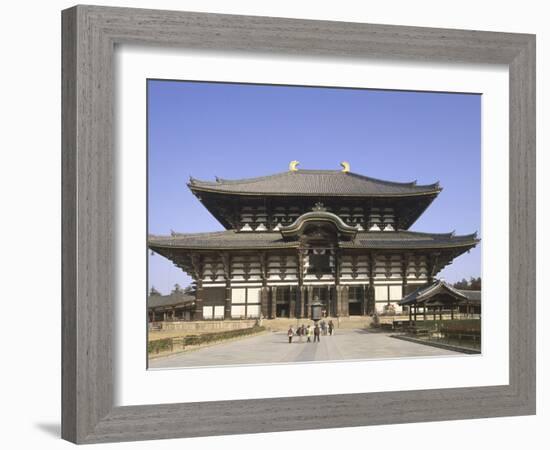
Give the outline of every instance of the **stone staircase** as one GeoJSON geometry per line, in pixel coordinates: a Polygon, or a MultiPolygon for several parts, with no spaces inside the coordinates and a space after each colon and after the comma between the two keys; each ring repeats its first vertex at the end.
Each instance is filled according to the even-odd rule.
{"type": "MultiPolygon", "coordinates": [[[[372,322],[372,318],[368,316],[351,316],[347,317],[342,317],[338,318],[334,317],[330,317],[323,319],[327,322],[332,319],[336,329],[360,329],[369,328],[372,322]]],[[[295,328],[302,324],[306,325],[314,323],[311,319],[301,319],[277,318],[275,319],[263,319],[262,324],[267,329],[273,331],[287,331],[290,326],[295,328]]]]}

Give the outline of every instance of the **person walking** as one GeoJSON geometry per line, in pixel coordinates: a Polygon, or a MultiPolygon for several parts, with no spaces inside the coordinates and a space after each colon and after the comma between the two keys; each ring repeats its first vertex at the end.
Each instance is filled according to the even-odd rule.
{"type": "Polygon", "coordinates": [[[287,333],[289,344],[293,343],[292,342],[292,338],[294,334],[294,330],[293,330],[292,326],[290,326],[287,333]]]}
{"type": "Polygon", "coordinates": [[[313,331],[314,335],[314,342],[320,342],[320,332],[321,332],[320,328],[318,324],[316,324],[313,331]]]}
{"type": "Polygon", "coordinates": [[[327,334],[327,325],[325,321],[323,320],[322,319],[320,323],[321,333],[324,336],[328,335],[327,334]]]}
{"type": "Polygon", "coordinates": [[[334,325],[332,321],[333,320],[329,320],[328,327],[328,331],[330,336],[332,336],[333,335],[334,325]]]}
{"type": "Polygon", "coordinates": [[[311,342],[311,338],[312,332],[311,327],[309,324],[306,329],[306,335],[308,344],[309,343],[311,342]]]}

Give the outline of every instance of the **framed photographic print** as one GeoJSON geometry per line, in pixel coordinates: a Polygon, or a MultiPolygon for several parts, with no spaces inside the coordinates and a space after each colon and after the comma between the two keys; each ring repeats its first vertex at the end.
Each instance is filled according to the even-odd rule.
{"type": "Polygon", "coordinates": [[[535,39],[533,35],[86,6],[63,10],[63,438],[82,443],[263,432],[529,414],[535,413],[535,39]]]}

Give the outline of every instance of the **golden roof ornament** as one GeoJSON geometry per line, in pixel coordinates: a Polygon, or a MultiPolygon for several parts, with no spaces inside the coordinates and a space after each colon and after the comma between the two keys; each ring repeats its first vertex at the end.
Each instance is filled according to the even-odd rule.
{"type": "Polygon", "coordinates": [[[346,161],[344,161],[339,164],[342,166],[342,172],[346,173],[350,172],[350,163],[346,161]]]}
{"type": "Polygon", "coordinates": [[[298,171],[298,165],[301,163],[299,162],[300,161],[294,160],[289,163],[289,171],[293,172],[298,171]]]}
{"type": "Polygon", "coordinates": [[[317,202],[312,209],[312,211],[327,211],[327,209],[322,202],[317,202]]]}

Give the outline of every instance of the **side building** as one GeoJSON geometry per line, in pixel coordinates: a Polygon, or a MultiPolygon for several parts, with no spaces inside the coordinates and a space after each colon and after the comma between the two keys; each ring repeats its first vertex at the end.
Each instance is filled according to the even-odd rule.
{"type": "Polygon", "coordinates": [[[147,302],[148,322],[167,321],[180,321],[191,320],[194,315],[195,305],[195,296],[185,292],[176,285],[175,289],[168,295],[163,295],[153,288],[148,296],[147,302]]]}
{"type": "Polygon", "coordinates": [[[340,317],[406,310],[398,301],[422,285],[433,283],[435,275],[457,257],[473,248],[479,241],[476,234],[463,235],[415,232],[408,230],[442,190],[439,184],[422,185],[385,181],[349,172],[349,164],[342,162],[343,170],[297,170],[297,162],[292,162],[287,172],[252,179],[204,181],[191,178],[188,187],[209,212],[221,223],[225,230],[211,233],[173,233],[168,236],[149,236],[148,245],[152,251],[169,259],[177,266],[192,276],[196,284],[196,296],[191,320],[252,318],[309,317],[311,303],[316,299],[322,302],[325,316],[340,317]]]}

